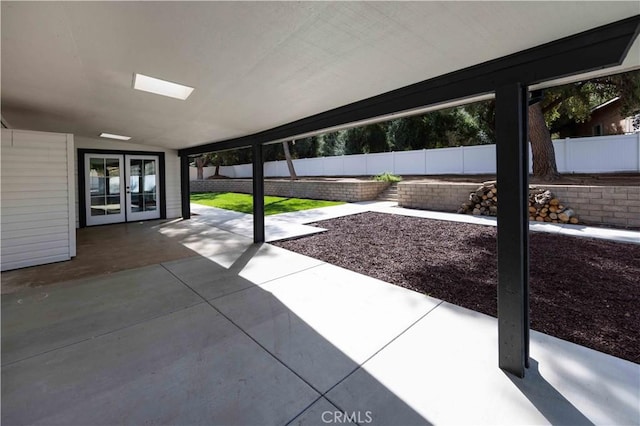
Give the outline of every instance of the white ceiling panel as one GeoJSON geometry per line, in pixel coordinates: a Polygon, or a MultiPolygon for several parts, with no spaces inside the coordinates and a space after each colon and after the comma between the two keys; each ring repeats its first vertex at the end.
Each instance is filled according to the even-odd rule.
{"type": "MultiPolygon", "coordinates": [[[[95,136],[102,132],[131,135],[131,142],[173,148],[183,148],[258,132],[397,88],[529,48],[640,13],[640,2],[221,2],[1,2],[2,21],[2,114],[13,127],[95,136]],[[135,72],[195,87],[193,93],[185,102],[131,89],[135,72]]],[[[633,54],[626,67],[637,67],[638,53],[633,54]]]]}

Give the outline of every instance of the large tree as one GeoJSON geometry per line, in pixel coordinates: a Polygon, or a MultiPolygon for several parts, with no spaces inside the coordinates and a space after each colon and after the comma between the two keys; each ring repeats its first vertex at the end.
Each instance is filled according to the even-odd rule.
{"type": "Polygon", "coordinates": [[[532,101],[529,107],[529,134],[533,157],[533,175],[548,180],[555,180],[560,176],[557,169],[550,130],[554,130],[562,124],[569,122],[584,122],[590,118],[593,108],[616,97],[620,97],[622,116],[628,116],[636,114],[640,111],[640,71],[632,71],[556,87],[544,90],[544,95],[541,99],[532,101]]]}
{"type": "Polygon", "coordinates": [[[210,158],[210,163],[215,166],[213,178],[217,178],[221,177],[220,172],[220,167],[230,165],[237,164],[238,160],[238,150],[230,150],[226,151],[211,153],[209,154],[210,158]]]}
{"type": "MultiPolygon", "coordinates": [[[[551,135],[571,123],[584,122],[590,118],[593,108],[616,97],[620,97],[622,116],[636,115],[640,110],[640,71],[634,71],[545,89],[543,93],[534,95],[530,100],[528,112],[529,126],[529,139],[531,144],[534,176],[551,181],[559,178],[551,135]]],[[[479,126],[488,139],[495,141],[495,100],[469,104],[464,107],[470,114],[478,119],[479,126]]]]}
{"type": "MultiPolygon", "coordinates": [[[[282,144],[283,149],[286,161],[290,176],[290,179],[294,180],[298,179],[292,159],[289,148],[289,142],[287,141],[283,141],[282,144]]],[[[292,142],[295,144],[295,141],[292,142]]]]}
{"type": "Polygon", "coordinates": [[[197,169],[197,179],[200,180],[204,179],[204,167],[211,165],[215,166],[215,169],[213,177],[216,178],[220,177],[220,166],[238,164],[240,159],[238,155],[239,151],[237,150],[231,150],[229,151],[215,152],[203,154],[194,159],[194,164],[197,169]]]}
{"type": "Polygon", "coordinates": [[[206,167],[210,162],[210,158],[208,154],[204,154],[200,156],[195,158],[194,159],[194,164],[197,170],[197,179],[199,180],[203,180],[204,167],[206,167]]]}
{"type": "Polygon", "coordinates": [[[528,106],[529,138],[531,146],[533,169],[533,176],[540,177],[550,181],[558,179],[560,175],[557,168],[555,153],[551,137],[550,132],[545,121],[543,110],[541,105],[542,101],[537,101],[528,106]]]}

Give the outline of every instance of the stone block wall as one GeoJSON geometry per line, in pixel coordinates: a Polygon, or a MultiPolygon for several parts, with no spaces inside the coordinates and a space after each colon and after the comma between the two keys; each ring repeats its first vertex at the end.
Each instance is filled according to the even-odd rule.
{"type": "Polygon", "coordinates": [[[403,207],[450,212],[456,212],[464,201],[468,199],[469,193],[476,190],[480,184],[462,183],[430,183],[415,181],[408,181],[398,183],[398,202],[399,206],[403,207]]]}
{"type": "MultiPolygon", "coordinates": [[[[640,228],[640,186],[588,186],[566,185],[531,185],[531,188],[544,188],[550,190],[564,205],[572,208],[582,223],[589,225],[612,225],[633,228],[640,228]]],[[[476,190],[481,184],[457,183],[430,183],[409,181],[398,184],[399,205],[405,207],[450,212],[456,212],[460,206],[468,197],[469,193],[476,190]]]]}
{"type": "Polygon", "coordinates": [[[231,192],[252,194],[252,179],[221,179],[219,180],[190,180],[190,193],[201,192],[231,192]]]}
{"type": "Polygon", "coordinates": [[[539,186],[550,190],[564,205],[572,208],[578,216],[581,222],[590,225],[604,224],[635,228],[640,227],[640,186],[599,186],[557,185],[539,186]]]}
{"type": "MultiPolygon", "coordinates": [[[[276,196],[353,202],[373,200],[390,185],[386,182],[368,181],[324,181],[302,180],[295,181],[287,180],[271,180],[265,180],[265,194],[276,196]]],[[[192,180],[190,188],[191,192],[235,192],[252,194],[252,179],[221,179],[219,180],[192,180]]]]}

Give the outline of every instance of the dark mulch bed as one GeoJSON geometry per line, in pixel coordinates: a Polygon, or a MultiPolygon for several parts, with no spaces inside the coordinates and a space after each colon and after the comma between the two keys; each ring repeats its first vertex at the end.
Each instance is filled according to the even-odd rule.
{"type": "MultiPolygon", "coordinates": [[[[316,223],[329,231],[298,239],[279,242],[275,245],[450,302],[495,317],[497,311],[496,288],[497,283],[496,228],[370,212],[316,223]]],[[[540,233],[530,233],[530,316],[533,329],[640,364],[640,281],[640,246],[592,239],[577,238],[540,233]]]]}

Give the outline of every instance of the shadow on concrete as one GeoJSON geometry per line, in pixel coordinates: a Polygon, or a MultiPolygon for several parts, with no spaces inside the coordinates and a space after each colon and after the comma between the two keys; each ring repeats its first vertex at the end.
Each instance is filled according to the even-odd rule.
{"type": "Polygon", "coordinates": [[[540,374],[538,362],[534,359],[530,357],[530,366],[526,371],[525,379],[520,379],[508,373],[504,373],[522,393],[551,424],[556,425],[562,424],[573,425],[593,425],[594,423],[590,420],[557,390],[540,374]]]}
{"type": "MultiPolygon", "coordinates": [[[[150,275],[147,267],[102,277],[100,282],[90,278],[48,287],[49,298],[28,298],[28,293],[12,295],[6,302],[3,323],[3,341],[22,341],[20,357],[2,367],[2,424],[214,424],[327,424],[372,419],[374,423],[378,407],[367,407],[367,412],[346,412],[320,397],[359,368],[359,364],[344,354],[274,296],[238,274],[255,258],[262,245],[254,244],[246,248],[227,269],[200,255],[173,262],[162,271],[159,267],[150,275]],[[207,286],[218,286],[230,280],[242,290],[228,289],[230,297],[252,292],[252,297],[243,301],[259,301],[261,305],[239,304],[240,311],[225,310],[225,296],[215,297],[215,305],[203,295],[207,286]],[[207,264],[214,270],[227,275],[206,277],[189,268],[198,262],[207,264]],[[52,335],[46,348],[38,347],[31,337],[35,335],[52,335]],[[260,326],[272,329],[272,334],[259,334],[254,331],[260,326]],[[83,304],[96,309],[72,309],[83,304]],[[103,306],[99,303],[106,295],[110,302],[103,306]],[[83,324],[80,337],[78,324],[83,324]]],[[[367,391],[380,396],[418,424],[430,424],[372,376],[367,391]]],[[[2,356],[11,358],[11,344],[3,345],[2,356]]]]}

